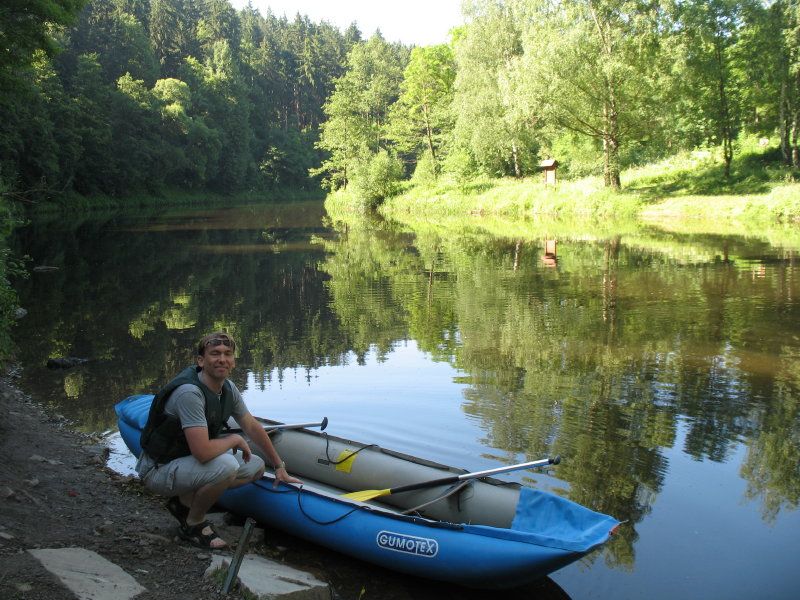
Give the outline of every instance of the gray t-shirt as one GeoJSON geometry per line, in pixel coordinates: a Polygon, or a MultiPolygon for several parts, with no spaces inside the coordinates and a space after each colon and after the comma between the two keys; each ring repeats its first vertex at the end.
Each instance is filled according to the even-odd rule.
{"type": "MultiPolygon", "coordinates": [[[[166,414],[178,418],[183,429],[191,427],[207,427],[207,422],[205,416],[205,400],[201,389],[193,384],[183,384],[174,390],[167,400],[164,410],[166,414]]],[[[229,381],[232,393],[232,417],[241,425],[240,419],[249,413],[240,392],[233,382],[229,381]]],[[[156,463],[143,450],[135,468],[141,477],[145,475],[156,463]]]]}

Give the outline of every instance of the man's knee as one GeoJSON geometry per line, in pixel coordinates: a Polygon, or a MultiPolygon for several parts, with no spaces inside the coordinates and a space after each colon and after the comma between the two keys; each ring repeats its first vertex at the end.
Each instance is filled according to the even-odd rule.
{"type": "Polygon", "coordinates": [[[219,456],[205,464],[209,469],[209,473],[211,481],[209,483],[213,485],[228,480],[232,481],[236,478],[239,467],[239,463],[233,455],[227,453],[219,456]]]}
{"type": "Polygon", "coordinates": [[[258,456],[253,453],[249,462],[240,464],[236,475],[237,479],[244,479],[248,481],[254,481],[259,479],[263,476],[265,469],[265,462],[258,456]]]}

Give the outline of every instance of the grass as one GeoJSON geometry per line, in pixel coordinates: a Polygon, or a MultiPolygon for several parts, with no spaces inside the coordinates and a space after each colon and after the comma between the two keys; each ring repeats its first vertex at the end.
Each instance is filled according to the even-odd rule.
{"type": "MultiPolygon", "coordinates": [[[[237,576],[237,580],[233,583],[232,588],[229,594],[233,594],[233,598],[240,598],[244,600],[257,600],[261,597],[255,594],[241,584],[241,582],[237,576]]],[[[207,577],[221,590],[222,589],[227,578],[229,563],[223,563],[223,565],[209,573],[207,577]]]]}
{"type": "Polygon", "coordinates": [[[726,177],[719,157],[712,151],[685,153],[657,164],[628,171],[626,189],[639,194],[643,201],[640,217],[647,221],[687,220],[713,223],[722,220],[747,222],[760,224],[800,222],[800,173],[782,164],[779,151],[774,148],[762,148],[751,144],[743,149],[733,162],[730,177],[726,177]]]}
{"type": "Polygon", "coordinates": [[[672,196],[738,196],[767,194],[776,186],[787,183],[797,182],[799,174],[782,164],[779,150],[775,148],[763,148],[750,144],[742,148],[732,163],[730,177],[725,177],[724,166],[717,150],[704,150],[682,153],[655,164],[629,169],[625,174],[625,189],[640,193],[646,200],[653,201],[672,196]]]}
{"type": "MultiPolygon", "coordinates": [[[[557,186],[546,186],[539,177],[520,180],[479,178],[463,184],[443,176],[433,184],[417,185],[407,182],[399,195],[386,201],[379,210],[384,216],[404,220],[410,215],[433,219],[470,216],[489,216],[516,219],[529,219],[539,217],[606,219],[640,219],[652,224],[673,221],[746,222],[759,225],[800,222],[800,172],[782,164],[779,150],[774,147],[760,147],[755,139],[743,139],[740,143],[729,177],[725,177],[723,164],[716,149],[681,153],[657,163],[625,170],[622,174],[623,190],[614,191],[604,187],[601,179],[596,177],[559,181],[557,186]]],[[[340,211],[346,206],[356,207],[358,200],[343,193],[333,201],[340,211]]]]}
{"type": "Polygon", "coordinates": [[[593,178],[561,182],[556,186],[547,186],[537,177],[520,180],[512,179],[481,179],[465,185],[443,178],[434,186],[427,188],[412,187],[399,196],[388,200],[380,209],[385,216],[404,213],[413,214],[421,211],[430,216],[487,215],[523,218],[539,215],[556,217],[565,215],[602,217],[614,214],[628,216],[636,214],[641,202],[637,195],[615,193],[602,187],[602,183],[593,178]]]}

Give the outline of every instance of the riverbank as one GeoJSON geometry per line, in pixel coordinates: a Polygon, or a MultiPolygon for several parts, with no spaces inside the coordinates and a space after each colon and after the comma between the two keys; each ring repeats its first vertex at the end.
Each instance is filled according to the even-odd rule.
{"type": "Polygon", "coordinates": [[[224,193],[213,191],[174,189],[162,190],[157,193],[140,193],[124,196],[112,196],[99,194],[91,196],[84,196],[74,193],[54,197],[49,199],[32,202],[26,205],[26,210],[37,215],[64,212],[84,212],[138,208],[146,209],[153,208],[163,209],[168,208],[236,206],[251,204],[276,203],[312,200],[322,200],[325,196],[320,187],[311,189],[297,188],[287,188],[259,191],[251,190],[232,193],[224,193]]]}
{"type": "MultiPolygon", "coordinates": [[[[436,181],[413,181],[403,184],[400,194],[385,200],[378,208],[379,213],[389,219],[404,222],[416,219],[422,220],[499,218],[513,221],[522,219],[555,220],[576,219],[606,221],[634,220],[671,227],[677,221],[740,224],[758,227],[800,223],[800,172],[784,165],[775,149],[751,145],[735,158],[730,177],[726,177],[720,158],[712,151],[687,152],[651,165],[627,169],[622,174],[623,190],[616,191],[606,188],[601,177],[587,177],[573,180],[561,179],[557,185],[546,185],[539,176],[522,179],[481,177],[468,181],[458,181],[445,174],[436,181]]],[[[330,195],[326,201],[326,209],[334,215],[361,211],[362,202],[345,189],[330,195]]]]}
{"type": "MultiPolygon", "coordinates": [[[[160,500],[144,492],[135,480],[118,475],[105,466],[107,450],[99,437],[75,433],[63,418],[49,414],[32,398],[21,391],[15,383],[20,367],[5,365],[0,380],[0,500],[0,597],[10,599],[74,600],[74,595],[61,585],[28,551],[33,549],[78,547],[93,551],[121,567],[148,590],[138,597],[144,600],[211,599],[224,597],[203,574],[210,561],[210,554],[176,542],[177,527],[160,500]]],[[[238,593],[226,597],[239,598],[238,593]]]]}
{"type": "MultiPolygon", "coordinates": [[[[163,500],[145,491],[135,477],[120,475],[105,465],[109,451],[103,436],[77,433],[64,418],[48,412],[37,400],[19,389],[20,366],[0,364],[0,487],[0,599],[72,600],[76,597],[39,563],[30,550],[76,548],[92,551],[129,573],[146,590],[135,597],[140,600],[252,599],[251,595],[235,590],[226,596],[219,591],[220,582],[203,577],[213,554],[184,543],[177,535],[177,523],[165,509],[163,500]]],[[[325,574],[323,553],[278,532],[255,529],[247,551],[312,573],[338,587],[332,591],[332,598],[356,598],[360,589],[380,589],[369,577],[358,578],[345,568],[342,572],[351,581],[341,581],[338,575],[325,574]]],[[[232,516],[217,512],[211,517],[234,548],[241,531],[240,523],[232,516]]],[[[380,593],[369,597],[391,598],[380,593]]],[[[410,600],[401,595],[398,600],[410,600]]]]}

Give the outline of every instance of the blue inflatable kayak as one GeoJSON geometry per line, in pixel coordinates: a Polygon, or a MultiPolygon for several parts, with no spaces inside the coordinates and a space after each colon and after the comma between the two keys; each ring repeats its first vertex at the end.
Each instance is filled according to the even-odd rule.
{"type": "MultiPolygon", "coordinates": [[[[268,474],[262,480],[226,492],[218,503],[222,508],[321,545],[392,570],[471,587],[502,588],[523,585],[575,561],[607,541],[618,526],[617,520],[555,495],[488,477],[472,480],[467,472],[371,445],[366,445],[306,429],[277,430],[269,435],[292,474],[304,480],[302,486],[281,485],[273,489],[274,477],[268,474]],[[348,492],[404,486],[436,479],[459,480],[452,486],[443,485],[383,496],[366,503],[342,496],[348,492]]],[[[122,438],[135,456],[140,453],[139,437],[146,421],[153,395],[129,396],[115,406],[122,438]]]]}

